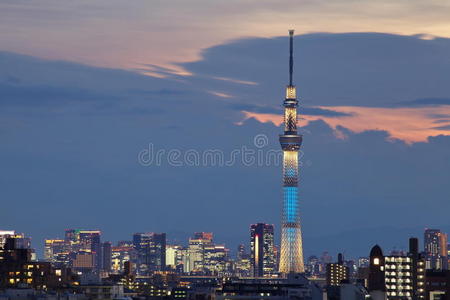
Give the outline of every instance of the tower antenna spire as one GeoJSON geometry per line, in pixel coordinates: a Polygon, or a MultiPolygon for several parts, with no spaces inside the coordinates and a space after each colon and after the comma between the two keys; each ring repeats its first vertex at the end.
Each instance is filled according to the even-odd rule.
{"type": "Polygon", "coordinates": [[[294,30],[292,29],[289,30],[290,42],[290,50],[289,67],[289,85],[292,86],[293,84],[293,40],[294,30]]]}

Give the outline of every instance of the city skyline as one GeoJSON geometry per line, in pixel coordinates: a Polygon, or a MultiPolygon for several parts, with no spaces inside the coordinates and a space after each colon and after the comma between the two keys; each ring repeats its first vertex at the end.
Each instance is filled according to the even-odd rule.
{"type": "Polygon", "coordinates": [[[138,1],[128,6],[121,0],[110,2],[95,0],[86,5],[45,0],[39,5],[13,1],[1,2],[0,57],[0,121],[1,197],[0,227],[28,233],[36,241],[58,236],[60,228],[99,228],[113,243],[130,232],[163,232],[182,241],[194,231],[211,231],[232,249],[248,239],[248,224],[263,223],[274,224],[276,245],[280,242],[281,164],[245,165],[240,161],[228,166],[183,166],[142,164],[138,155],[153,145],[157,150],[202,153],[206,150],[218,150],[228,155],[245,147],[256,152],[281,151],[277,139],[283,128],[283,107],[280,102],[288,76],[288,61],[286,29],[296,27],[295,76],[303,100],[298,132],[308,141],[300,151],[302,210],[305,256],[325,250],[355,255],[365,252],[368,245],[385,243],[388,248],[403,246],[398,236],[418,236],[425,226],[450,231],[447,215],[449,197],[448,182],[450,131],[449,36],[446,31],[448,4],[436,0],[425,9],[418,0],[376,7],[368,0],[354,8],[352,2],[296,4],[289,8],[264,2],[255,7],[253,1],[243,3],[241,7],[253,8],[236,13],[236,8],[225,9],[220,17],[220,7],[201,6],[205,9],[186,14],[166,5],[154,6],[138,1]],[[173,27],[163,29],[167,22],[155,16],[184,15],[187,19],[173,20],[173,27]],[[240,26],[240,31],[225,25],[221,21],[240,26]],[[199,28],[194,35],[185,35],[192,27],[199,28]],[[255,144],[256,137],[265,137],[262,144],[255,144]]]}
{"type": "Polygon", "coordinates": [[[342,253],[332,257],[327,251],[320,256],[310,256],[305,262],[305,270],[301,273],[279,273],[275,265],[281,259],[279,249],[274,243],[274,227],[270,224],[259,223],[249,226],[249,248],[241,244],[233,255],[225,245],[216,243],[213,232],[194,232],[185,245],[168,244],[166,233],[142,232],[130,235],[130,240],[122,240],[116,244],[102,240],[102,234],[99,230],[85,229],[66,229],[62,240],[45,240],[45,259],[37,258],[29,236],[12,231],[0,231],[0,294],[32,298],[37,292],[43,299],[69,293],[81,300],[100,297],[94,295],[102,292],[104,298],[113,299],[113,294],[134,296],[139,295],[154,298],[186,298],[186,294],[214,295],[240,298],[244,295],[256,297],[284,295],[283,299],[289,298],[290,292],[301,291],[304,300],[361,300],[365,299],[382,300],[432,300],[449,294],[450,289],[448,285],[450,272],[448,265],[450,254],[447,249],[448,235],[439,229],[426,228],[423,233],[423,247],[419,246],[419,237],[402,238],[408,241],[408,251],[389,250],[377,244],[367,249],[366,256],[355,258],[346,256],[342,253]]]}
{"type": "MultiPolygon", "coordinates": [[[[43,261],[50,262],[58,266],[68,265],[70,261],[76,262],[79,258],[67,254],[71,252],[81,255],[81,264],[86,263],[85,255],[95,253],[89,260],[90,268],[104,268],[104,262],[115,265],[114,260],[105,260],[104,251],[105,246],[108,252],[135,250],[135,260],[142,261],[143,266],[135,265],[136,272],[143,274],[148,272],[176,270],[177,264],[184,265],[183,269],[177,272],[201,272],[202,268],[214,270],[214,266],[202,263],[208,258],[201,252],[223,253],[223,258],[233,261],[249,260],[245,276],[266,277],[276,276],[281,253],[278,245],[274,243],[274,226],[270,224],[259,223],[250,225],[248,233],[248,240],[234,250],[217,240],[213,232],[193,232],[183,241],[173,241],[166,233],[148,232],[129,233],[118,241],[112,243],[103,239],[101,230],[92,229],[64,229],[64,238],[60,239],[50,237],[45,240],[45,250],[43,255],[35,252],[37,244],[32,242],[32,237],[25,233],[19,233],[13,230],[0,230],[0,249],[7,243],[8,238],[13,238],[15,247],[22,249],[32,249],[32,261],[43,261]],[[195,264],[202,262],[201,269],[195,264]],[[182,250],[187,251],[182,255],[178,254],[182,250]],[[181,258],[187,255],[188,260],[181,258]]],[[[406,236],[401,237],[406,245],[403,249],[385,247],[381,242],[384,256],[403,256],[413,249],[415,254],[420,254],[423,261],[424,268],[432,270],[448,269],[448,235],[440,229],[424,228],[422,238],[410,237],[408,242],[406,236]]],[[[314,274],[314,259],[321,263],[320,275],[325,275],[325,265],[331,262],[338,273],[344,270],[348,275],[349,270],[339,269],[341,265],[351,269],[347,263],[365,266],[369,256],[370,245],[362,256],[349,256],[344,253],[330,253],[326,250],[320,253],[316,253],[305,258],[305,272],[314,274]]],[[[373,248],[381,248],[377,243],[373,248]]],[[[130,260],[129,256],[120,259],[130,260]]]]}
{"type": "MultiPolygon", "coordinates": [[[[247,238],[237,245],[229,245],[219,238],[212,232],[191,232],[181,238],[175,238],[164,232],[146,231],[134,232],[113,241],[104,238],[103,232],[98,229],[92,229],[83,228],[58,230],[63,233],[56,236],[47,236],[43,241],[33,242],[33,237],[26,233],[13,230],[0,230],[0,249],[4,244],[7,237],[13,237],[18,247],[44,251],[34,251],[34,259],[47,261],[52,254],[47,247],[55,247],[64,251],[64,243],[70,243],[76,252],[88,249],[96,249],[100,243],[106,242],[117,247],[133,245],[139,253],[140,248],[156,237],[157,241],[167,249],[174,247],[186,247],[200,245],[218,245],[228,250],[230,257],[239,258],[241,249],[247,254],[253,269],[259,256],[260,268],[265,269],[267,262],[268,274],[279,272],[272,256],[276,256],[278,262],[281,254],[281,244],[275,240],[276,230],[273,224],[258,223],[250,225],[250,230],[247,229],[247,238]],[[94,246],[91,240],[96,241],[94,246]]],[[[432,228],[422,228],[421,234],[416,235],[417,247],[424,256],[424,262],[429,269],[447,269],[449,265],[445,258],[449,247],[448,236],[442,229],[432,228]]],[[[337,263],[345,257],[353,260],[368,257],[368,250],[372,245],[364,245],[366,251],[359,254],[347,254],[344,248],[336,252],[332,252],[327,249],[322,249],[315,253],[308,254],[304,260],[308,261],[313,257],[328,255],[336,258],[337,263]]],[[[388,250],[387,254],[395,255],[399,253],[406,253],[411,246],[406,239],[401,240],[401,238],[409,235],[405,234],[396,238],[401,241],[401,246],[395,246],[391,247],[382,242],[376,244],[388,250]]],[[[408,236],[412,238],[413,234],[408,236]]]]}

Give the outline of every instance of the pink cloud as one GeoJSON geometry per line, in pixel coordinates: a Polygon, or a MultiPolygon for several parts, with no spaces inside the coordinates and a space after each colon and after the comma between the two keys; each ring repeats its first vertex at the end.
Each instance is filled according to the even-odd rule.
{"type": "MultiPolygon", "coordinates": [[[[450,105],[414,108],[382,108],[347,106],[335,106],[337,107],[323,106],[318,108],[327,109],[350,114],[349,116],[334,117],[301,115],[301,109],[298,111],[301,117],[300,126],[305,126],[311,121],[321,119],[334,128],[338,126],[342,126],[356,132],[361,132],[369,130],[383,130],[389,132],[391,138],[403,140],[408,143],[421,142],[426,141],[429,136],[446,135],[450,135],[450,130],[440,129],[436,129],[436,115],[450,115],[450,105]]],[[[283,122],[283,116],[274,114],[265,114],[243,111],[244,115],[244,121],[252,117],[260,122],[270,122],[278,126],[283,122]]],[[[450,120],[441,122],[439,127],[450,125],[450,120]]],[[[344,138],[340,133],[336,135],[344,138]]]]}

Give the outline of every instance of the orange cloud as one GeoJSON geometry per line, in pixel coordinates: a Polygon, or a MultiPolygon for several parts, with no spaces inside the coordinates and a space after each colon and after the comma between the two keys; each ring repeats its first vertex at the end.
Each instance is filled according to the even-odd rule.
{"type": "MultiPolygon", "coordinates": [[[[311,121],[321,119],[334,128],[338,126],[342,126],[356,132],[361,132],[369,130],[383,130],[389,132],[391,138],[403,140],[408,143],[421,142],[426,141],[429,136],[446,135],[450,135],[450,130],[440,129],[436,127],[441,127],[450,126],[450,118],[441,120],[437,123],[436,115],[446,115],[450,116],[450,105],[438,106],[414,108],[379,108],[367,107],[345,106],[337,106],[333,107],[327,106],[321,106],[318,108],[333,110],[339,112],[347,113],[352,115],[338,117],[316,116],[305,115],[301,117],[300,125],[305,126],[311,121]]],[[[265,114],[243,111],[245,115],[244,120],[254,118],[261,122],[271,122],[278,126],[283,122],[283,116],[274,114],[265,114]]],[[[301,114],[301,108],[298,112],[301,114]]]]}

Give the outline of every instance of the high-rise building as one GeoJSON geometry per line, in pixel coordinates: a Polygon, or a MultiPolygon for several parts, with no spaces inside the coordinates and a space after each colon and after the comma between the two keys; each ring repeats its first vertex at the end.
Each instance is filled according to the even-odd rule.
{"type": "MultiPolygon", "coordinates": [[[[101,231],[97,230],[66,229],[65,234],[65,241],[67,249],[71,254],[72,259],[77,260],[77,266],[82,261],[83,268],[88,265],[86,257],[90,255],[90,259],[92,259],[92,270],[101,271],[102,263],[101,231]],[[76,258],[78,254],[81,254],[79,259],[76,258]]],[[[91,269],[86,267],[85,269],[91,269]]]]}
{"type": "Polygon", "coordinates": [[[29,247],[25,248],[21,247],[17,247],[18,245],[16,238],[12,237],[6,237],[3,245],[0,249],[0,289],[11,288],[16,288],[25,286],[39,290],[44,289],[44,290],[61,288],[68,285],[72,280],[70,273],[67,269],[56,269],[52,267],[51,263],[47,262],[39,262],[32,260],[33,250],[29,247]]]}
{"type": "Polygon", "coordinates": [[[283,203],[281,229],[281,247],[279,271],[285,274],[293,272],[300,273],[304,272],[302,237],[302,233],[300,219],[300,212],[298,194],[299,167],[298,154],[302,141],[302,136],[297,133],[297,110],[298,102],[296,96],[296,88],[293,84],[292,78],[293,72],[293,38],[294,30],[289,30],[290,40],[289,80],[289,84],[286,89],[286,97],[283,104],[285,109],[284,116],[284,134],[280,135],[279,139],[283,153],[283,203]]]}
{"type": "Polygon", "coordinates": [[[344,265],[343,255],[340,252],[338,255],[338,259],[337,263],[328,263],[326,266],[326,281],[328,286],[339,286],[340,284],[349,280],[349,269],[348,267],[344,265]]]}
{"type": "Polygon", "coordinates": [[[386,293],[385,274],[384,276],[385,269],[385,265],[383,253],[381,247],[376,244],[371,250],[370,254],[369,271],[368,285],[368,289],[371,295],[374,300],[382,299],[386,299],[386,293]]]}
{"type": "Polygon", "coordinates": [[[72,260],[72,266],[75,271],[84,273],[88,273],[92,272],[95,268],[95,256],[90,252],[89,252],[80,251],[75,254],[74,253],[74,258],[72,260]]]}
{"type": "Polygon", "coordinates": [[[446,270],[426,270],[425,291],[425,295],[424,300],[446,300],[450,299],[450,271],[446,270]]]}
{"type": "Polygon", "coordinates": [[[412,237],[409,242],[409,250],[407,254],[398,252],[394,255],[383,256],[381,248],[377,245],[373,247],[370,256],[370,261],[368,287],[373,299],[402,300],[416,300],[425,299],[425,260],[418,251],[418,240],[412,237]]]}
{"type": "Polygon", "coordinates": [[[273,225],[261,223],[251,225],[250,230],[251,238],[250,242],[251,252],[251,263],[254,277],[258,277],[269,276],[276,272],[276,260],[274,252],[274,229],[273,225]]]}
{"type": "Polygon", "coordinates": [[[179,245],[167,245],[166,248],[166,268],[169,270],[177,270],[178,266],[182,265],[183,261],[183,253],[182,249],[183,247],[179,245]]]}
{"type": "Polygon", "coordinates": [[[323,272],[322,265],[320,262],[318,257],[314,255],[313,255],[308,258],[306,266],[306,270],[309,276],[313,276],[313,277],[322,275],[323,272]]]}
{"type": "Polygon", "coordinates": [[[204,249],[204,269],[206,274],[211,275],[217,275],[222,276],[226,273],[227,269],[227,265],[228,255],[229,250],[223,245],[218,245],[212,244],[210,245],[206,245],[204,249]]]}
{"type": "Polygon", "coordinates": [[[443,233],[438,229],[426,229],[424,235],[424,247],[426,262],[426,268],[436,270],[444,270],[448,268],[447,238],[447,234],[443,233]]]}
{"type": "Polygon", "coordinates": [[[247,277],[252,276],[251,271],[251,263],[250,256],[247,252],[246,247],[244,244],[240,244],[237,249],[237,258],[234,264],[234,274],[240,277],[247,277]]]}
{"type": "Polygon", "coordinates": [[[213,237],[212,233],[201,233],[195,233],[193,238],[189,238],[189,244],[185,254],[184,265],[184,272],[205,273],[205,248],[213,246],[213,237]]]}
{"type": "Polygon", "coordinates": [[[11,230],[0,230],[0,248],[3,248],[4,244],[5,245],[7,238],[12,237],[14,237],[16,235],[15,231],[11,230]]]}
{"type": "Polygon", "coordinates": [[[228,258],[229,250],[223,245],[218,245],[213,242],[213,234],[209,232],[196,232],[193,237],[189,239],[189,244],[187,248],[183,249],[180,247],[177,251],[177,265],[176,270],[180,272],[189,273],[199,275],[217,275],[222,276],[230,273],[232,266],[228,258]]]}
{"type": "Polygon", "coordinates": [[[401,300],[405,300],[412,299],[414,294],[413,287],[413,262],[410,256],[385,256],[385,274],[386,292],[388,300],[392,300],[396,299],[401,300]]]}
{"type": "Polygon", "coordinates": [[[426,273],[425,264],[425,259],[423,255],[419,251],[419,243],[417,238],[413,237],[409,239],[409,249],[408,256],[412,261],[412,266],[411,270],[412,276],[412,287],[413,291],[412,300],[418,300],[425,299],[425,277],[426,273]]]}
{"type": "Polygon", "coordinates": [[[138,273],[143,274],[143,275],[153,271],[161,271],[165,269],[166,261],[165,263],[166,255],[166,233],[155,233],[151,232],[149,233],[137,233],[133,235],[133,243],[134,247],[137,251],[138,256],[137,259],[137,267],[138,273]]]}
{"type": "Polygon", "coordinates": [[[60,254],[68,252],[66,250],[66,244],[64,240],[60,239],[47,239],[45,240],[44,251],[44,259],[49,262],[56,263],[60,254]]]}
{"type": "Polygon", "coordinates": [[[111,242],[105,242],[103,243],[102,244],[102,270],[109,273],[112,269],[112,246],[111,242]]]}
{"type": "Polygon", "coordinates": [[[35,249],[31,249],[31,239],[30,237],[26,237],[23,233],[17,233],[14,231],[0,231],[0,249],[4,247],[5,246],[7,241],[14,244],[13,245],[16,250],[17,249],[27,249],[31,250],[29,251],[31,255],[31,260],[33,261],[37,260],[35,249]]]}
{"type": "Polygon", "coordinates": [[[244,244],[240,244],[238,247],[237,252],[237,259],[240,260],[247,258],[246,248],[244,244]]]}
{"type": "Polygon", "coordinates": [[[116,273],[121,273],[125,271],[125,266],[127,262],[130,263],[134,261],[137,261],[137,251],[133,246],[126,244],[127,245],[120,244],[120,245],[116,247],[112,247],[111,251],[112,253],[112,272],[116,273]]]}
{"type": "Polygon", "coordinates": [[[3,247],[7,239],[11,238],[14,243],[14,246],[18,249],[31,249],[31,238],[27,237],[22,233],[17,233],[14,231],[0,231],[0,248],[3,247]]]}

